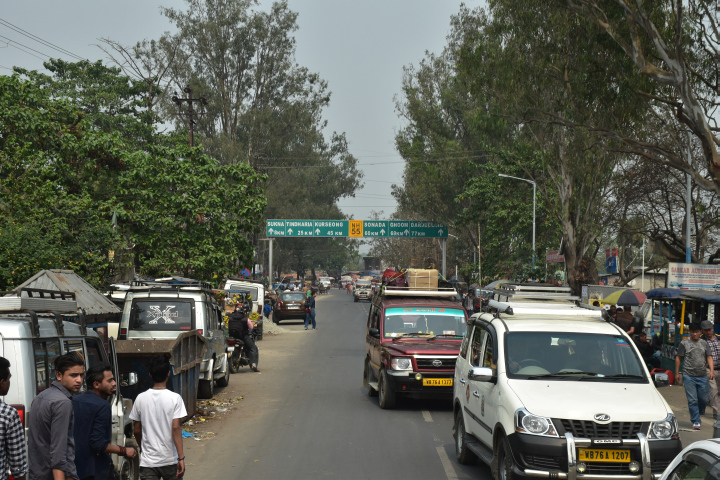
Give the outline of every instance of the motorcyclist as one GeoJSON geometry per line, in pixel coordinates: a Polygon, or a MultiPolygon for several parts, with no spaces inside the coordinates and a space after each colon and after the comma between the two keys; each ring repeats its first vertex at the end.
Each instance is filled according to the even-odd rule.
{"type": "Polygon", "coordinates": [[[241,339],[247,350],[251,368],[255,372],[259,371],[257,366],[259,358],[259,352],[257,347],[254,342],[250,333],[253,328],[252,322],[248,317],[241,304],[237,304],[234,312],[230,315],[228,323],[229,335],[234,338],[241,339]]]}

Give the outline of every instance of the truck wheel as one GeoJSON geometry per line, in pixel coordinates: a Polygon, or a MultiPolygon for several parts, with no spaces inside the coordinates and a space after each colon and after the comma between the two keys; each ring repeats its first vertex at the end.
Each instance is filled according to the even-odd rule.
{"type": "Polygon", "coordinates": [[[226,353],[225,362],[225,373],[223,377],[223,378],[217,380],[217,386],[221,387],[225,387],[228,386],[229,382],[230,374],[230,365],[229,358],[226,353]]]}
{"type": "Polygon", "coordinates": [[[372,375],[370,367],[368,362],[366,359],[364,369],[364,377],[363,386],[367,388],[367,393],[369,397],[374,397],[378,395],[377,391],[369,384],[372,380],[372,375]]]}
{"type": "Polygon", "coordinates": [[[453,430],[453,435],[455,439],[456,458],[459,463],[465,465],[474,465],[477,461],[477,456],[467,448],[466,439],[466,435],[463,416],[461,410],[458,410],[455,416],[455,420],[453,430]]]}
{"type": "Polygon", "coordinates": [[[518,476],[516,476],[513,468],[514,464],[511,448],[507,437],[503,437],[498,443],[496,447],[496,452],[494,456],[496,464],[492,470],[495,478],[499,480],[520,480],[518,476]]]}
{"type": "Polygon", "coordinates": [[[214,380],[210,379],[211,380],[199,380],[198,393],[197,397],[201,399],[211,399],[214,394],[214,380]]]}
{"type": "Polygon", "coordinates": [[[381,370],[380,374],[378,395],[379,399],[379,404],[380,408],[385,409],[391,409],[395,408],[397,397],[396,393],[391,389],[387,387],[387,375],[385,370],[381,370]]]}

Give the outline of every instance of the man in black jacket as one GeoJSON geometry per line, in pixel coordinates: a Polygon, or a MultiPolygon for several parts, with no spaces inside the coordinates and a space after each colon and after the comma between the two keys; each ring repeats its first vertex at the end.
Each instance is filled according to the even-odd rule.
{"type": "Polygon", "coordinates": [[[254,342],[250,333],[253,327],[252,323],[243,310],[242,305],[237,304],[234,311],[229,318],[228,323],[229,337],[241,339],[248,351],[248,355],[252,370],[256,372],[259,371],[257,366],[259,358],[259,352],[257,347],[254,342]]]}

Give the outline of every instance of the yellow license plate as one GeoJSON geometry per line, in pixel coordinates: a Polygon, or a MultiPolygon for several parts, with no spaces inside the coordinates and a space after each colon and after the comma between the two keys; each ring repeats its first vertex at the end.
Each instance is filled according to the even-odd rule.
{"type": "Polygon", "coordinates": [[[578,461],[587,462],[605,462],[624,463],[628,463],[631,461],[630,450],[600,449],[579,449],[578,461]]]}
{"type": "Polygon", "coordinates": [[[423,379],[423,386],[453,386],[453,380],[452,378],[446,379],[442,379],[427,378],[423,379]]]}

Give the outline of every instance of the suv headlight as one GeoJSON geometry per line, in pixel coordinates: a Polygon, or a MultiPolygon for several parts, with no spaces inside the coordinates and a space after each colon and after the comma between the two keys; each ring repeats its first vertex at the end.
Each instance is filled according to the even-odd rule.
{"type": "Polygon", "coordinates": [[[397,358],[395,357],[391,359],[391,370],[412,370],[412,362],[410,358],[403,358],[401,357],[397,358]]]}
{"type": "Polygon", "coordinates": [[[669,414],[665,420],[651,422],[649,430],[648,439],[651,440],[667,440],[676,437],[678,434],[678,426],[676,418],[673,414],[669,414]]]}
{"type": "Polygon", "coordinates": [[[522,408],[516,411],[515,416],[515,431],[519,433],[542,436],[559,437],[551,419],[546,417],[536,416],[522,408]]]}

